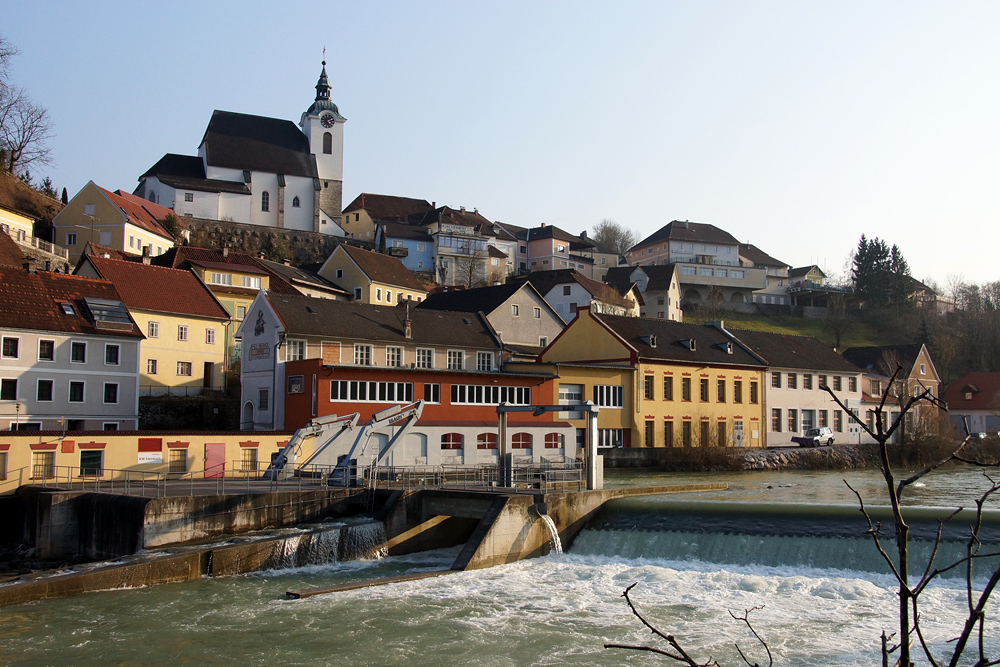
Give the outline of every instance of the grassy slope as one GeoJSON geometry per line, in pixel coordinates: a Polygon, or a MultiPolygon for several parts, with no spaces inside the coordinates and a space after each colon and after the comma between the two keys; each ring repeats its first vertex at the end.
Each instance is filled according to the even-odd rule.
{"type": "MultiPolygon", "coordinates": [[[[765,331],[788,334],[812,336],[833,348],[836,338],[825,325],[824,320],[800,318],[788,316],[774,316],[752,315],[737,313],[726,313],[723,321],[727,329],[765,331]]],[[[845,349],[849,347],[897,344],[905,341],[885,334],[881,335],[870,325],[863,323],[855,323],[847,333],[843,335],[840,349],[845,349]]],[[[720,318],[701,315],[684,317],[684,322],[699,324],[709,321],[716,321],[720,318]]]]}

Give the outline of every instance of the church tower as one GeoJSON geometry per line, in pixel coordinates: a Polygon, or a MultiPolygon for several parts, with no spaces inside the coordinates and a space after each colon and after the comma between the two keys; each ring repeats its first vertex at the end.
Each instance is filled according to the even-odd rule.
{"type": "Polygon", "coordinates": [[[319,180],[318,198],[315,206],[314,225],[315,231],[320,231],[319,218],[319,210],[339,224],[342,211],[343,161],[343,131],[346,121],[330,98],[330,86],[325,67],[326,63],[324,59],[322,71],[316,86],[316,96],[314,102],[302,115],[299,125],[308,140],[311,153],[315,156],[319,180]]]}

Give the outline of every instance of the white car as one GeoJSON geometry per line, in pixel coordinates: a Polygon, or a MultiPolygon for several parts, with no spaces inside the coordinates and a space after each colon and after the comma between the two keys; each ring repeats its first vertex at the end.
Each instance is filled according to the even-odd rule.
{"type": "Polygon", "coordinates": [[[828,427],[811,428],[806,432],[804,436],[797,436],[792,438],[792,441],[797,443],[802,447],[814,447],[824,445],[834,445],[834,435],[832,429],[828,427]]]}

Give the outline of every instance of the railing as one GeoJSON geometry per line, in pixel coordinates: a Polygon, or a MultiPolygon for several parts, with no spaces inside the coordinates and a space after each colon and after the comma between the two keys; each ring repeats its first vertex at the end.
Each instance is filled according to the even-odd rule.
{"type": "Polygon", "coordinates": [[[69,251],[62,247],[33,236],[29,236],[17,229],[6,224],[1,224],[0,228],[10,236],[17,243],[29,247],[35,248],[64,259],[68,259],[69,255],[69,251]]]}

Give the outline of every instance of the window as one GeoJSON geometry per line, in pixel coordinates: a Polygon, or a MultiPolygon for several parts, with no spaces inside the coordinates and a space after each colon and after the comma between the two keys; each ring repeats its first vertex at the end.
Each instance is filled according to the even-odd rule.
{"type": "Polygon", "coordinates": [[[236,306],[236,319],[244,319],[246,315],[246,306],[236,306]]]}
{"type": "Polygon", "coordinates": [[[623,386],[619,385],[594,385],[594,402],[597,406],[613,408],[623,408],[623,386]]]}
{"type": "Polygon", "coordinates": [[[392,304],[393,303],[392,298],[392,291],[387,289],[386,292],[386,303],[392,304]]]}
{"type": "Polygon", "coordinates": [[[692,444],[692,423],[689,421],[682,421],[682,443],[683,447],[691,448],[692,444]]]}
{"type": "Polygon", "coordinates": [[[190,377],[192,374],[192,362],[178,361],[176,365],[176,375],[179,376],[190,377]]]}
{"type": "Polygon", "coordinates": [[[812,383],[813,378],[811,374],[803,374],[802,379],[803,390],[813,390],[813,381],[812,383]]]}
{"type": "Polygon", "coordinates": [[[742,380],[734,380],[733,395],[733,399],[734,403],[743,403],[742,392],[742,380]]]}
{"type": "Polygon", "coordinates": [[[540,337],[539,340],[539,346],[545,348],[543,347],[547,347],[548,343],[547,337],[540,337]]]}
{"type": "Polygon", "coordinates": [[[700,421],[700,437],[699,446],[706,447],[709,445],[710,435],[710,423],[706,420],[700,421]]]}
{"type": "Polygon", "coordinates": [[[187,341],[188,337],[188,325],[178,325],[177,332],[177,341],[187,341]]]}
{"type": "Polygon", "coordinates": [[[459,350],[447,350],[447,368],[450,370],[462,370],[464,367],[464,353],[459,350]]]}
{"type": "Polygon", "coordinates": [[[361,300],[362,298],[362,288],[358,287],[354,287],[354,299],[357,300],[361,300]]]}
{"type": "Polygon", "coordinates": [[[682,401],[691,402],[691,378],[684,377],[686,378],[682,378],[682,401]]]}
{"type": "Polygon", "coordinates": [[[782,410],[779,408],[772,408],[771,413],[771,430],[774,432],[782,432],[782,410]]]}
{"type": "Polygon", "coordinates": [[[39,340],[38,357],[39,361],[54,361],[55,343],[51,340],[39,340]]]}
{"type": "Polygon", "coordinates": [[[411,402],[413,398],[413,383],[401,382],[347,380],[332,380],[330,388],[330,401],[376,402],[411,402]]]}
{"type": "Polygon", "coordinates": [[[354,349],[354,364],[359,365],[368,366],[372,365],[372,346],[365,344],[355,344],[354,349]]]}
{"type": "Polygon", "coordinates": [[[424,402],[431,403],[440,404],[440,384],[436,383],[424,383],[424,402]]]}
{"type": "Polygon", "coordinates": [[[257,407],[258,411],[267,411],[269,408],[269,390],[265,388],[258,389],[258,402],[257,407]]]}
{"type": "Polygon", "coordinates": [[[75,341],[71,343],[71,362],[76,363],[86,363],[86,350],[87,344],[84,342],[79,342],[75,341]]]}
{"type": "Polygon", "coordinates": [[[159,326],[158,322],[154,321],[149,321],[147,325],[147,338],[158,338],[159,334],[159,326]]]}
{"type": "Polygon", "coordinates": [[[37,381],[36,396],[36,401],[44,401],[48,402],[53,400],[53,380],[44,380],[40,379],[37,381]]]}
{"type": "Polygon", "coordinates": [[[464,438],[462,434],[458,433],[446,433],[441,435],[441,450],[451,450],[462,449],[464,444],[464,438]]]}
{"type": "Polygon", "coordinates": [[[416,348],[416,368],[433,368],[433,349],[425,348],[416,348]]]}
{"type": "Polygon", "coordinates": [[[842,390],[842,380],[841,376],[833,376],[833,390],[838,392],[842,390]]]}
{"type": "Polygon", "coordinates": [[[292,207],[295,208],[300,208],[300,200],[298,196],[295,196],[292,201],[292,207]]]}
{"type": "Polygon", "coordinates": [[[726,422],[721,421],[717,423],[717,447],[726,447],[728,444],[726,422]]]}
{"type": "Polygon", "coordinates": [[[184,193],[184,201],[187,202],[193,202],[193,193],[184,193]]]}
{"type": "Polygon", "coordinates": [[[103,467],[103,451],[99,450],[82,450],[80,453],[80,465],[79,472],[80,476],[101,476],[103,467]]]}
{"type": "Polygon", "coordinates": [[[717,382],[717,402],[722,403],[726,403],[726,381],[723,379],[719,379],[717,382]]]}
{"type": "Polygon", "coordinates": [[[105,365],[119,365],[120,361],[120,346],[116,344],[105,344],[105,365]]]}
{"type": "Polygon", "coordinates": [[[85,392],[85,383],[81,381],[71,381],[69,384],[69,402],[84,402],[85,392]]]}
{"type": "Polygon", "coordinates": [[[664,447],[673,447],[673,420],[664,420],[664,447]]]}
{"type": "Polygon", "coordinates": [[[259,277],[243,276],[241,279],[241,283],[243,287],[257,289],[261,289],[261,278],[259,277]]]}
{"type": "Polygon", "coordinates": [[[567,285],[563,287],[563,295],[568,297],[571,293],[571,286],[567,285]]]}
{"type": "Polygon", "coordinates": [[[497,433],[482,433],[477,436],[477,449],[498,449],[497,433]]]}
{"type": "Polygon", "coordinates": [[[129,237],[129,247],[134,249],[135,245],[135,240],[136,242],[135,236],[130,234],[129,237]]]}
{"type": "Polygon", "coordinates": [[[819,420],[818,427],[829,427],[828,420],[828,410],[819,410],[819,420]]]}
{"type": "Polygon", "coordinates": [[[644,399],[649,400],[654,400],[654,376],[650,375],[646,375],[643,379],[644,379],[644,399]]]}
{"type": "Polygon", "coordinates": [[[157,359],[147,359],[147,375],[157,375],[157,359]]]}
{"type": "Polygon", "coordinates": [[[788,432],[798,432],[798,411],[795,409],[788,409],[787,416],[788,432]]]}
{"type": "Polygon", "coordinates": [[[750,404],[758,404],[758,383],[751,381],[749,387],[750,392],[749,399],[750,404]]]}
{"type": "Polygon", "coordinates": [[[848,377],[849,391],[855,394],[857,391],[857,377],[848,377]]]}
{"type": "Polygon", "coordinates": [[[565,438],[564,434],[554,432],[545,434],[544,439],[544,448],[549,449],[558,449],[564,447],[565,438]]]}
{"type": "Polygon", "coordinates": [[[257,471],[258,463],[258,455],[257,448],[253,447],[242,447],[241,449],[240,470],[244,472],[253,472],[257,471]]]}
{"type": "Polygon", "coordinates": [[[261,194],[261,212],[269,212],[269,192],[265,190],[261,194]]]}
{"type": "Polygon", "coordinates": [[[104,383],[104,404],[114,404],[118,403],[118,383],[104,383]]]}
{"type": "Polygon", "coordinates": [[[700,378],[700,402],[709,402],[709,380],[706,378],[700,378]]]}
{"type": "Polygon", "coordinates": [[[787,382],[787,389],[797,389],[797,373],[788,373],[787,382]]]}
{"type": "Polygon", "coordinates": [[[881,384],[881,380],[872,379],[870,382],[870,390],[869,394],[874,397],[881,397],[882,391],[881,384]]]}
{"type": "Polygon", "coordinates": [[[919,371],[921,375],[925,375],[926,373],[926,364],[921,363],[919,367],[919,371]]]}
{"type": "Polygon", "coordinates": [[[186,449],[180,448],[172,448],[168,450],[168,473],[183,473],[187,472],[187,454],[186,449]]]}
{"type": "Polygon", "coordinates": [[[835,410],[833,417],[833,427],[834,431],[838,432],[843,432],[843,414],[841,410],[835,410]]]}
{"type": "Polygon", "coordinates": [[[396,346],[386,346],[386,366],[391,367],[399,367],[403,365],[403,348],[396,346]]]}
{"type": "Polygon", "coordinates": [[[17,379],[2,379],[0,382],[0,400],[17,400],[17,379]]]}
{"type": "Polygon", "coordinates": [[[210,272],[209,284],[226,285],[232,285],[232,275],[227,273],[215,272],[210,272]]]}
{"type": "Polygon", "coordinates": [[[531,387],[523,387],[488,385],[462,385],[452,384],[451,389],[451,403],[458,405],[498,405],[502,403],[517,405],[531,405],[531,387]]]}
{"type": "Polygon", "coordinates": [[[382,289],[380,288],[376,288],[376,292],[375,299],[376,301],[381,302],[382,300],[382,289]]]}
{"type": "Polygon", "coordinates": [[[214,328],[206,328],[205,333],[205,343],[211,345],[215,345],[215,332],[214,328]]]}
{"type": "Polygon", "coordinates": [[[519,432],[512,435],[512,449],[530,449],[532,445],[532,437],[530,433],[523,432],[519,432]]]}
{"type": "Polygon", "coordinates": [[[286,362],[302,360],[306,358],[306,341],[302,340],[286,340],[286,362]]]}
{"type": "Polygon", "coordinates": [[[663,400],[668,401],[673,401],[673,376],[668,376],[663,377],[663,400]]]}
{"type": "Polygon", "coordinates": [[[65,245],[70,246],[75,246],[77,243],[77,234],[74,232],[67,232],[65,235],[65,245]]]}
{"type": "Polygon", "coordinates": [[[19,339],[12,337],[3,337],[2,342],[2,357],[15,359],[19,358],[19,339]]]}
{"type": "Polygon", "coordinates": [[[32,453],[32,478],[49,478],[54,477],[55,451],[38,451],[32,453]]]}
{"type": "Polygon", "coordinates": [[[602,447],[622,447],[624,443],[624,429],[598,429],[598,438],[597,446],[602,447]]]}
{"type": "Polygon", "coordinates": [[[483,352],[481,351],[476,353],[476,370],[481,371],[489,371],[493,370],[493,352],[483,352]]]}
{"type": "Polygon", "coordinates": [[[534,307],[533,310],[533,314],[535,319],[540,319],[541,315],[541,311],[540,307],[534,307]]]}
{"type": "Polygon", "coordinates": [[[771,388],[782,388],[781,376],[781,372],[773,372],[771,375],[771,388]]]}
{"type": "Polygon", "coordinates": [[[827,379],[827,375],[818,375],[818,389],[824,390],[828,386],[827,379]]]}
{"type": "Polygon", "coordinates": [[[511,309],[512,307],[512,316],[516,317],[519,316],[519,308],[518,304],[512,304],[511,309]]]}

